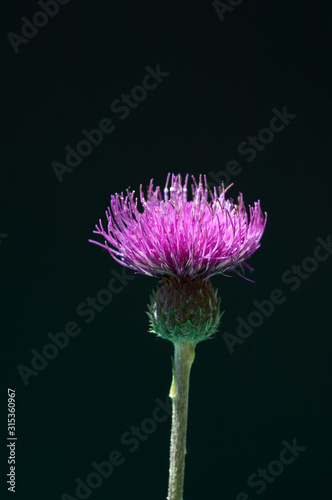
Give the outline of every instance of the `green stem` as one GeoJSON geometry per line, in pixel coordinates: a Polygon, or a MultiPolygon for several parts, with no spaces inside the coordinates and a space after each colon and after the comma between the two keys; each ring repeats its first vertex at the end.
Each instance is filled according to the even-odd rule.
{"type": "Polygon", "coordinates": [[[170,459],[169,487],[168,492],[168,500],[182,500],[183,491],[186,445],[187,420],[188,412],[189,379],[191,366],[194,360],[195,352],[193,345],[189,343],[184,342],[182,343],[174,343],[175,349],[173,367],[173,378],[170,393],[172,400],[172,425],[171,436],[170,459]]]}

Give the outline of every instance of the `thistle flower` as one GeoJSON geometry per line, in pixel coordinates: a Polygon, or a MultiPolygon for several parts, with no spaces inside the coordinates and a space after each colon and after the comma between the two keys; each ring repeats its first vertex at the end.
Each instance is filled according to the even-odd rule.
{"type": "Polygon", "coordinates": [[[246,261],[259,248],[266,221],[266,215],[262,213],[259,201],[255,202],[253,207],[249,206],[249,217],[244,205],[242,193],[239,195],[237,204],[225,197],[227,189],[222,186],[210,192],[205,175],[203,183],[201,174],[198,183],[192,175],[192,201],[187,198],[188,174],[183,185],[180,175],[168,174],[163,197],[159,186],[154,189],[153,180],[150,181],[146,200],[140,185],[140,195],[141,211],[138,205],[138,199],[134,197],[134,191],[127,190],[125,197],[123,193],[111,195],[111,202],[106,214],[108,224],[106,232],[101,219],[94,232],[104,238],[104,242],[90,241],[108,250],[111,256],[122,265],[132,269],[139,273],[157,277],[175,276],[181,279],[202,276],[207,277],[228,271],[238,272],[237,268],[244,266],[252,270],[246,261]],[[170,189],[168,186],[171,178],[170,189]]]}
{"type": "Polygon", "coordinates": [[[187,199],[188,174],[183,185],[180,175],[168,174],[163,197],[159,186],[154,189],[152,179],[148,188],[146,200],[140,187],[140,210],[138,199],[134,197],[134,191],[111,196],[111,203],[106,213],[108,224],[106,232],[100,219],[94,233],[103,237],[104,243],[92,241],[107,250],[117,262],[142,274],[159,277],[159,285],[152,295],[148,313],[151,332],[174,343],[173,377],[170,393],[172,400],[172,422],[168,500],[182,500],[186,446],[189,380],[191,367],[194,360],[196,344],[212,336],[217,330],[221,319],[220,300],[209,279],[212,275],[229,271],[238,272],[237,268],[245,266],[251,270],[246,261],[259,247],[266,223],[266,215],[262,213],[259,201],[250,206],[248,215],[240,193],[237,204],[225,197],[227,189],[222,186],[210,192],[205,175],[203,183],[201,174],[198,184],[192,175],[192,200],[187,199]]]}

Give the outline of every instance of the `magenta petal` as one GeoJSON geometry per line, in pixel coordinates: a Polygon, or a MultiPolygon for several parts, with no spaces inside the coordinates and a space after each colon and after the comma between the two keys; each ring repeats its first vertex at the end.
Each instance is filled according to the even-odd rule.
{"type": "Polygon", "coordinates": [[[253,207],[249,206],[249,217],[240,193],[237,204],[231,199],[225,199],[226,190],[223,186],[211,193],[204,176],[204,184],[200,175],[198,184],[192,175],[192,200],[187,201],[187,192],[188,174],[183,185],[180,175],[168,174],[163,198],[159,186],[154,189],[152,179],[145,199],[141,186],[139,199],[134,197],[134,192],[127,191],[126,196],[117,194],[111,196],[111,202],[106,214],[108,224],[106,231],[100,220],[94,233],[103,237],[103,243],[91,241],[107,249],[115,260],[121,264],[134,270],[139,273],[157,277],[170,276],[185,277],[208,276],[229,271],[235,271],[238,266],[247,266],[246,261],[259,247],[268,216],[261,211],[259,200],[253,207]],[[139,211],[138,205],[140,201],[141,206],[139,211]]]}

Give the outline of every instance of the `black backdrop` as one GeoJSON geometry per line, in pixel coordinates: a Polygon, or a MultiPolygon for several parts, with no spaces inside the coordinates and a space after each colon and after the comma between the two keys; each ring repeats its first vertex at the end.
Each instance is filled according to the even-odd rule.
{"type": "Polygon", "coordinates": [[[2,418],[1,499],[8,493],[7,387],[16,390],[16,498],[25,500],[83,498],[99,499],[166,498],[170,423],[167,400],[171,377],[172,345],[148,333],[147,302],[157,280],[125,271],[101,249],[88,243],[95,223],[104,214],[111,193],[147,185],[151,177],[162,186],[168,172],[207,175],[210,185],[217,181],[234,182],[230,196],[243,192],[246,204],[259,199],[269,218],[262,245],[249,263],[255,268],[254,284],[237,277],[213,277],[226,310],[218,336],[198,346],[191,379],[185,498],[246,499],[309,499],[330,497],[331,440],[330,299],[331,259],[330,134],[328,32],[330,28],[328,2],[198,1],[184,2],[134,1],[22,1],[1,3],[3,106],[0,231],[2,418]],[[96,464],[113,459],[113,471],[104,464],[104,479],[96,473],[96,464]],[[93,488],[75,490],[78,478],[93,488]],[[112,277],[112,298],[105,291],[112,277]],[[130,93],[128,104],[118,102],[130,93]],[[265,316],[256,313],[265,305],[265,316]]]}

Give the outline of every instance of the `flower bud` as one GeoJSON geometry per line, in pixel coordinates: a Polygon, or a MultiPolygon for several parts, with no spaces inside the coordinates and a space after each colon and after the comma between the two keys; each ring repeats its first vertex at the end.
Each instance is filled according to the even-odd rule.
{"type": "Polygon", "coordinates": [[[188,279],[179,279],[173,277],[160,280],[158,287],[153,291],[147,313],[150,321],[150,331],[163,338],[174,342],[187,342],[194,345],[212,336],[218,329],[222,313],[220,313],[220,298],[217,297],[217,290],[213,289],[210,280],[199,277],[188,279]]]}

